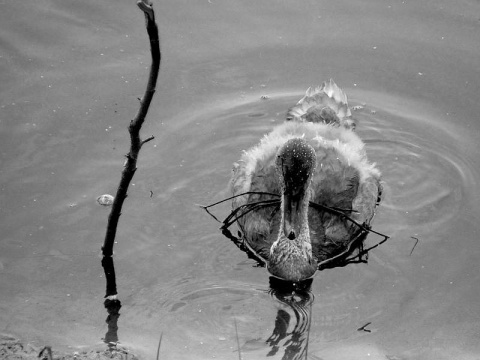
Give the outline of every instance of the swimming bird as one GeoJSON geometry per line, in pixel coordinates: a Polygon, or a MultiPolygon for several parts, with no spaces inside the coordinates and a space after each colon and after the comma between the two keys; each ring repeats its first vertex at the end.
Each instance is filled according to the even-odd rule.
{"type": "Polygon", "coordinates": [[[380,172],[374,163],[368,161],[364,144],[356,133],[346,95],[331,79],[320,87],[308,89],[304,97],[294,106],[288,110],[286,121],[261,139],[260,143],[242,154],[240,159],[234,166],[230,187],[233,194],[233,209],[250,206],[250,210],[237,218],[244,244],[259,257],[264,260],[271,275],[288,281],[297,282],[313,277],[320,263],[345,252],[370,224],[381,194],[380,172]],[[277,202],[280,197],[280,206],[270,206],[267,204],[277,202]]]}

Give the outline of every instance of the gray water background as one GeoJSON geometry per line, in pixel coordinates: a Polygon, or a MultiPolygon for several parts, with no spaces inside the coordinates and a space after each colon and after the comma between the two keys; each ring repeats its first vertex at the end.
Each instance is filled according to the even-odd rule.
{"type": "MultiPolygon", "coordinates": [[[[285,306],[268,295],[268,273],[250,260],[218,232],[218,225],[197,206],[225,198],[232,163],[284,118],[286,110],[302,96],[307,87],[332,78],[348,93],[351,105],[365,106],[354,112],[360,136],[366,141],[369,158],[382,170],[386,196],[374,221],[374,228],[393,237],[370,254],[369,263],[320,272],[312,285],[311,323],[308,354],[310,359],[480,359],[479,184],[480,5],[478,1],[252,1],[155,1],[164,57],[157,91],[142,133],[157,137],[143,148],[120,222],[115,253],[120,298],[123,304],[119,325],[120,342],[146,358],[154,357],[159,336],[163,331],[162,354],[168,359],[238,359],[235,322],[244,359],[264,358],[269,350],[264,341],[272,332],[277,311],[285,306]],[[368,321],[371,332],[356,331],[368,321]]],[[[47,343],[60,350],[101,347],[106,328],[103,300],[105,282],[99,256],[109,209],[96,204],[96,196],[115,192],[128,144],[127,122],[135,115],[145,84],[150,58],[143,16],[133,1],[0,0],[0,333],[17,336],[38,345],[47,343]]],[[[229,213],[227,205],[215,209],[220,216],[229,213]]],[[[379,238],[369,237],[368,242],[373,245],[379,238]]]]}

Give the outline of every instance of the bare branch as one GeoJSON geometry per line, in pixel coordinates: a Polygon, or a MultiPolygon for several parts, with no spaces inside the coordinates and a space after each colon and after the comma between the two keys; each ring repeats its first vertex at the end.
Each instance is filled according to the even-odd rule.
{"type": "Polygon", "coordinates": [[[107,228],[104,243],[102,247],[102,252],[103,256],[102,263],[105,273],[107,282],[106,297],[117,294],[115,275],[112,256],[117,227],[124,201],[127,196],[127,191],[130,183],[136,171],[136,164],[139,152],[143,144],[153,139],[153,136],[141,141],[140,138],[140,130],[144,122],[152,99],[155,91],[161,60],[161,56],[158,29],[155,19],[152,4],[146,0],[142,0],[136,4],[145,12],[146,26],[150,42],[150,46],[152,61],[147,86],[143,97],[140,102],[140,107],[135,118],[130,123],[128,129],[131,141],[129,154],[127,154],[121,178],[108,220],[107,228]]]}
{"type": "Polygon", "coordinates": [[[140,145],[142,146],[146,143],[154,139],[155,138],[152,134],[151,136],[143,140],[140,145]]]}

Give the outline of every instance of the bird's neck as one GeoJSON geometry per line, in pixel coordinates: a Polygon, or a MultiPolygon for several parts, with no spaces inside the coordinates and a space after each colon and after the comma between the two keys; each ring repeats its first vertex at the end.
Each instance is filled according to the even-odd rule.
{"type": "Polygon", "coordinates": [[[293,239],[289,239],[285,234],[284,229],[284,217],[285,215],[282,210],[282,219],[277,240],[271,245],[269,261],[267,267],[271,274],[285,280],[294,281],[299,281],[312,277],[317,269],[316,262],[313,257],[311,244],[310,240],[308,218],[308,208],[309,198],[308,196],[298,205],[297,217],[292,218],[295,222],[295,226],[298,230],[297,236],[293,239]]]}
{"type": "Polygon", "coordinates": [[[295,233],[295,239],[288,239],[289,241],[293,241],[297,243],[302,242],[306,242],[310,243],[308,213],[310,194],[309,190],[307,188],[301,195],[297,195],[295,199],[286,200],[286,195],[281,195],[281,206],[282,212],[279,236],[284,235],[287,239],[288,235],[285,232],[285,223],[290,224],[295,233]]]}

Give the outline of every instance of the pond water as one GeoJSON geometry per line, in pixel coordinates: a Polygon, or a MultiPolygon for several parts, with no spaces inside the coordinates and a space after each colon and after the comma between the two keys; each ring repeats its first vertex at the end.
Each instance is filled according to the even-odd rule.
{"type": "MultiPolygon", "coordinates": [[[[157,92],[142,133],[156,138],[144,146],[119,225],[115,255],[119,296],[122,302],[118,333],[120,342],[145,358],[153,358],[162,333],[161,355],[166,359],[232,359],[241,358],[376,359],[478,359],[480,355],[479,194],[480,170],[479,74],[480,3],[474,0],[450,1],[250,1],[210,0],[191,2],[174,0],[155,4],[162,42],[163,59],[157,92]],[[370,158],[382,171],[386,194],[372,225],[392,238],[371,252],[368,263],[321,271],[300,300],[270,291],[268,275],[218,231],[218,224],[197,206],[225,199],[233,161],[285,118],[286,110],[302,97],[307,87],[332,78],[348,93],[351,105],[362,107],[353,113],[370,158]]],[[[127,122],[135,115],[145,84],[150,58],[143,16],[133,1],[0,0],[1,95],[0,106],[0,231],[0,332],[61,350],[100,347],[107,330],[103,301],[105,281],[99,255],[109,210],[95,203],[98,195],[115,192],[128,146],[127,122]]],[[[219,218],[229,213],[228,203],[214,207],[219,218]]],[[[366,242],[372,245],[380,240],[371,234],[366,242]]]]}

